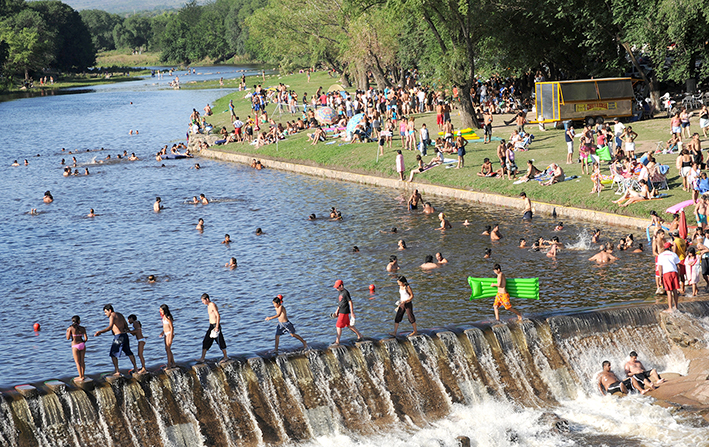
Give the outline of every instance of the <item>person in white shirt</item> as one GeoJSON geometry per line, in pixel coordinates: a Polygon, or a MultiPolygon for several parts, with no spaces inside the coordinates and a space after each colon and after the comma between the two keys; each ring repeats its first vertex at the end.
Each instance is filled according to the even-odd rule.
{"type": "Polygon", "coordinates": [[[615,119],[614,129],[615,143],[616,147],[622,147],[622,141],[621,137],[625,130],[625,126],[620,122],[618,118],[615,119]]]}
{"type": "Polygon", "coordinates": [[[679,257],[671,250],[672,242],[665,242],[664,247],[664,251],[658,255],[656,263],[659,275],[662,279],[662,283],[667,293],[668,299],[668,310],[670,313],[673,309],[677,309],[678,301],[678,291],[680,287],[677,264],[681,263],[679,257]]]}

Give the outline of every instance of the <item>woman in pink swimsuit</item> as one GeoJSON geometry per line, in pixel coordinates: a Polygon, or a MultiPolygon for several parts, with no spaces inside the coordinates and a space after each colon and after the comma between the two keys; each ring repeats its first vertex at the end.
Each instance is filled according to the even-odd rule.
{"type": "Polygon", "coordinates": [[[72,352],[77,368],[79,376],[74,381],[85,381],[85,344],[88,340],[87,333],[85,327],[80,326],[80,317],[76,315],[72,317],[72,325],[67,329],[66,336],[66,340],[71,340],[72,346],[72,352]]]}

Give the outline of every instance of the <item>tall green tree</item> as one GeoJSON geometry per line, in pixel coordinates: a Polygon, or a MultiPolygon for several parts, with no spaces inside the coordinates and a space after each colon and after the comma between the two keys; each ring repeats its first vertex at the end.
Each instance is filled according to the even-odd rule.
{"type": "Polygon", "coordinates": [[[101,51],[113,50],[117,48],[114,41],[113,31],[116,25],[125,21],[122,17],[116,14],[111,14],[105,11],[93,9],[91,10],[83,10],[79,12],[81,17],[91,36],[93,45],[96,50],[101,51]]]}
{"type": "Polygon", "coordinates": [[[3,66],[3,72],[7,74],[21,73],[27,81],[31,72],[47,67],[55,58],[52,42],[55,37],[40,14],[36,11],[29,9],[25,9],[0,22],[0,39],[7,48],[7,56],[3,66]]]}
{"type": "Polygon", "coordinates": [[[93,46],[91,36],[79,13],[68,5],[56,0],[49,1],[39,1],[27,3],[28,8],[39,13],[47,25],[47,32],[53,36],[54,58],[52,67],[66,71],[81,71],[93,65],[95,61],[96,52],[93,46]]]}

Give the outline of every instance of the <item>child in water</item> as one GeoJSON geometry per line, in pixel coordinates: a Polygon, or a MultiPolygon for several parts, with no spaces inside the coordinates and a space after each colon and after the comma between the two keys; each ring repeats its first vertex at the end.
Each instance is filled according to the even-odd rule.
{"type": "Polygon", "coordinates": [[[303,348],[306,349],[308,348],[306,341],[301,336],[297,335],[293,324],[288,319],[286,309],[282,304],[283,299],[282,295],[279,295],[272,300],[276,311],[276,315],[264,318],[266,322],[272,319],[278,318],[278,324],[276,328],[275,341],[275,353],[278,354],[279,340],[280,336],[288,332],[293,337],[297,339],[303,343],[303,348]]]}

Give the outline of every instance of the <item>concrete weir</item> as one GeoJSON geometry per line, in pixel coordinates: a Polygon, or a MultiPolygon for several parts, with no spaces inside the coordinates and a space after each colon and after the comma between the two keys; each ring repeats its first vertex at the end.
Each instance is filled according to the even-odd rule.
{"type": "MultiPolygon", "coordinates": [[[[709,301],[680,303],[680,312],[665,314],[657,304],[608,309],[567,315],[544,316],[498,324],[473,324],[466,328],[440,328],[412,337],[374,339],[271,356],[236,357],[223,364],[182,364],[178,368],[111,380],[95,376],[95,387],[84,388],[65,380],[51,380],[0,391],[0,446],[234,446],[295,445],[324,436],[373,436],[390,431],[427,427],[463,406],[471,408],[489,403],[509,402],[521,407],[543,409],[535,422],[541,433],[567,430],[567,422],[555,413],[559,404],[598,392],[595,379],[602,359],[618,366],[631,349],[640,352],[644,363],[660,370],[668,381],[651,394],[658,404],[709,418],[709,387],[705,320],[709,314],[709,301]],[[665,372],[684,364],[682,376],[665,372]]],[[[471,445],[465,437],[458,437],[458,445],[471,445]]]]}
{"type": "MultiPolygon", "coordinates": [[[[523,203],[520,199],[496,194],[480,192],[417,182],[403,182],[397,179],[360,174],[331,169],[269,159],[258,156],[264,167],[318,177],[339,180],[368,185],[411,191],[418,189],[421,193],[464,200],[476,203],[509,207],[523,209],[523,203]]],[[[648,220],[597,211],[533,201],[536,213],[551,214],[556,211],[557,216],[569,219],[576,219],[634,228],[647,228],[648,220]]],[[[255,156],[219,150],[203,149],[198,154],[203,157],[250,165],[255,156]]],[[[199,138],[193,136],[190,143],[191,149],[193,141],[199,138]]]]}

